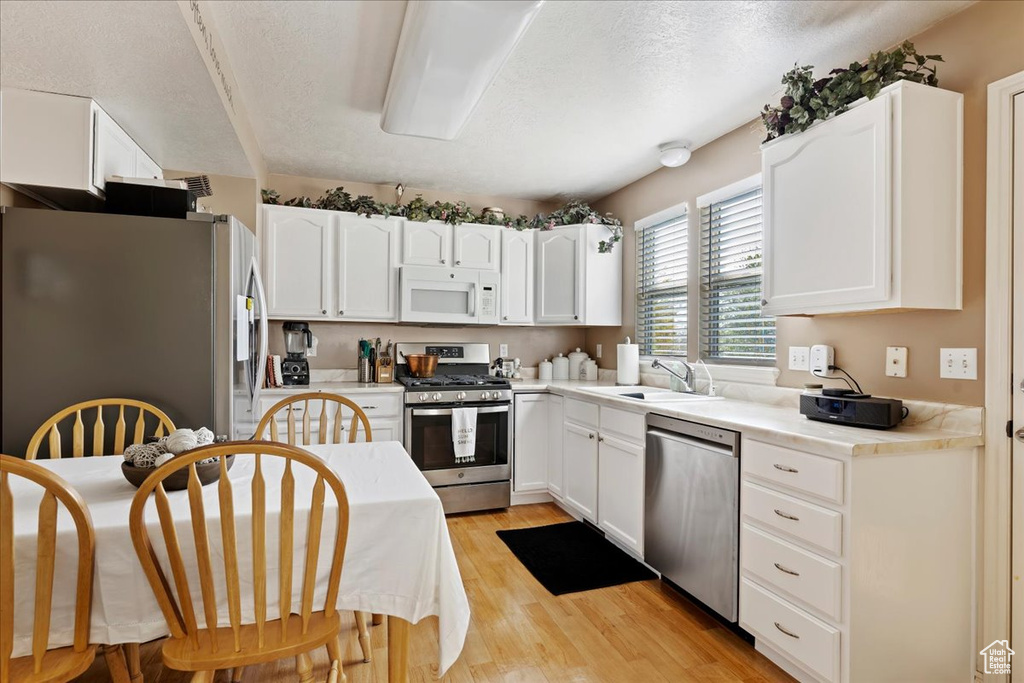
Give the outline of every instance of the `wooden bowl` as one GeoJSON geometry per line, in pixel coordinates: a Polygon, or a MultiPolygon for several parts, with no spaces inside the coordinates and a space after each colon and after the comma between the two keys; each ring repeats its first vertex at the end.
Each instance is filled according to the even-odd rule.
{"type": "MultiPolygon", "coordinates": [[[[136,488],[139,488],[149,475],[156,471],[154,468],[139,468],[127,462],[122,462],[121,469],[126,480],[136,488]]],[[[219,461],[205,464],[196,464],[197,475],[202,485],[213,483],[219,480],[220,472],[220,465],[219,461]]],[[[188,484],[189,468],[186,467],[175,472],[163,480],[164,489],[168,491],[186,490],[188,484]]],[[[233,464],[234,456],[227,456],[226,466],[229,471],[233,464]]]]}

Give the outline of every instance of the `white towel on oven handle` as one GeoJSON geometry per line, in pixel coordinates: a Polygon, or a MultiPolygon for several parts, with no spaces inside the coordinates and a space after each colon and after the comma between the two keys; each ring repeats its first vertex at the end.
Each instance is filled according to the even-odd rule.
{"type": "Polygon", "coordinates": [[[473,407],[452,408],[452,437],[456,464],[475,462],[477,408],[473,407]]]}

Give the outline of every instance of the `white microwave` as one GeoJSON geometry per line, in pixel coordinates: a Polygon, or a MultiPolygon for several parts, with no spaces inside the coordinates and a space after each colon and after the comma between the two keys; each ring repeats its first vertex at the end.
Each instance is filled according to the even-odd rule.
{"type": "Polygon", "coordinates": [[[499,324],[498,299],[499,276],[497,272],[469,269],[456,269],[427,266],[406,266],[401,268],[400,322],[446,324],[499,324]]]}

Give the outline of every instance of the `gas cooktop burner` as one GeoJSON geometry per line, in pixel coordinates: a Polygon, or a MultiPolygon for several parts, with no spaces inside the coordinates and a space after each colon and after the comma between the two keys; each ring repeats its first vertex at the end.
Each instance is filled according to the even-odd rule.
{"type": "Polygon", "coordinates": [[[431,378],[417,378],[409,376],[398,377],[399,381],[408,388],[439,387],[451,387],[482,386],[506,388],[510,387],[508,380],[504,378],[495,377],[488,375],[439,375],[431,378]]]}

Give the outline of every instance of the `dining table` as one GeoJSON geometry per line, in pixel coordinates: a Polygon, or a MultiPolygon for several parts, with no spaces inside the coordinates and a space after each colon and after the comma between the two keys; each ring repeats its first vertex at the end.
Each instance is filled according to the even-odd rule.
{"type": "MultiPolygon", "coordinates": [[[[409,626],[431,615],[438,618],[439,677],[443,675],[461,653],[469,626],[470,610],[440,500],[399,441],[299,446],[325,461],[343,482],[349,504],[349,530],[337,603],[338,609],[388,615],[388,680],[395,683],[407,681],[409,626]]],[[[123,477],[119,455],[35,461],[61,477],[81,495],[89,510],[95,531],[95,552],[90,643],[111,645],[146,642],[169,635],[168,627],[133,547],[129,526],[129,511],[136,489],[123,477]]],[[[16,565],[14,658],[31,652],[37,527],[35,515],[42,495],[40,488],[16,478],[11,485],[14,501],[14,548],[16,565]]],[[[62,508],[57,527],[56,562],[49,648],[71,645],[78,546],[70,516],[62,508]]],[[[253,457],[236,456],[228,475],[234,488],[236,527],[242,534],[248,527],[248,485],[254,469],[253,457]]],[[[168,492],[176,522],[188,523],[187,491],[168,492]]],[[[296,478],[296,523],[309,508],[311,497],[302,494],[302,479],[296,478]]],[[[145,520],[151,538],[161,538],[156,514],[152,504],[145,520]]],[[[216,507],[218,486],[205,486],[203,493],[208,511],[216,507]]],[[[280,501],[268,485],[266,500],[268,523],[280,501]]],[[[229,624],[227,603],[218,604],[219,625],[229,624]]],[[[318,573],[318,594],[326,594],[327,569],[318,573]]],[[[301,558],[305,552],[304,535],[296,537],[295,555],[301,558]]],[[[199,576],[194,556],[185,555],[190,575],[199,576]]],[[[242,623],[255,623],[250,599],[249,609],[243,609],[242,623]]],[[[219,533],[210,537],[211,546],[219,542],[219,533]]],[[[211,527],[220,523],[208,516],[211,527]]]]}

